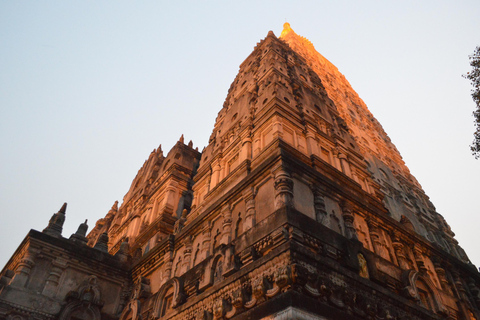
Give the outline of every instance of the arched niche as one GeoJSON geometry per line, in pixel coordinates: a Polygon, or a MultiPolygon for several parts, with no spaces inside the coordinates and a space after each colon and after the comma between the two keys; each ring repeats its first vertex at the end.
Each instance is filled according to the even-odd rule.
{"type": "Polygon", "coordinates": [[[79,286],[77,290],[69,292],[66,297],[67,303],[63,309],[58,319],[61,320],[100,320],[101,318],[100,310],[103,306],[103,302],[101,299],[101,293],[97,281],[97,277],[92,275],[86,278],[83,283],[79,286]]]}
{"type": "Polygon", "coordinates": [[[131,300],[128,304],[124,309],[119,319],[120,320],[141,320],[142,318],[140,313],[141,309],[140,303],[139,301],[135,299],[136,300],[131,300]]]}
{"type": "Polygon", "coordinates": [[[423,307],[432,311],[436,313],[440,313],[444,314],[448,312],[436,287],[428,275],[420,273],[415,270],[405,270],[402,279],[406,286],[404,289],[407,296],[414,299],[419,304],[423,307]]]}
{"type": "Polygon", "coordinates": [[[154,316],[157,318],[164,316],[170,309],[175,308],[184,302],[183,285],[178,278],[173,278],[166,282],[159,291],[154,303],[154,316]]]}
{"type": "Polygon", "coordinates": [[[213,284],[214,284],[223,280],[223,273],[225,269],[225,262],[223,256],[220,255],[215,258],[217,258],[214,263],[213,262],[211,273],[212,271],[212,280],[213,284]]]}
{"type": "Polygon", "coordinates": [[[99,307],[90,303],[85,303],[87,302],[79,300],[71,301],[65,306],[60,315],[59,320],[101,320],[101,316],[100,312],[99,307]]]}
{"type": "Polygon", "coordinates": [[[217,253],[208,263],[205,268],[204,275],[203,279],[199,282],[199,290],[204,290],[212,285],[216,282],[220,282],[223,278],[223,273],[225,270],[225,257],[221,253],[217,253]],[[219,264],[220,261],[220,266],[219,264]]]}

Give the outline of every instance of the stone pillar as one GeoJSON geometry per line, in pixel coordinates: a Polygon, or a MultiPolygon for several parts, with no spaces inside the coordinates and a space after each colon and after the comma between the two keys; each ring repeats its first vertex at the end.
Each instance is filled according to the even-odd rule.
{"type": "Polygon", "coordinates": [[[171,253],[170,251],[165,254],[164,258],[166,262],[165,261],[164,279],[161,281],[168,281],[172,276],[173,261],[172,260],[172,251],[171,253]]]}
{"type": "Polygon", "coordinates": [[[220,244],[224,244],[226,245],[230,243],[231,241],[232,227],[231,229],[232,219],[232,214],[229,203],[228,205],[227,203],[222,209],[223,222],[222,229],[222,233],[220,241],[220,244]]]}
{"type": "Polygon", "coordinates": [[[255,198],[255,193],[252,187],[251,189],[247,190],[247,194],[244,194],[244,199],[246,206],[245,221],[243,227],[245,232],[254,227],[256,223],[256,219],[255,198]]]}
{"type": "Polygon", "coordinates": [[[165,198],[163,207],[161,213],[168,213],[173,215],[174,214],[175,202],[175,198],[177,190],[178,183],[174,181],[170,181],[170,182],[165,192],[165,198]]]}
{"type": "Polygon", "coordinates": [[[173,271],[172,273],[173,265],[174,251],[175,239],[173,235],[170,235],[168,239],[168,243],[166,251],[164,255],[165,267],[164,273],[164,277],[162,281],[166,282],[174,276],[173,271]]]}
{"type": "Polygon", "coordinates": [[[276,172],[274,186],[275,190],[275,208],[278,209],[284,207],[294,207],[293,198],[293,181],[288,173],[282,168],[276,172]]]}
{"type": "Polygon", "coordinates": [[[211,228],[210,223],[207,223],[204,228],[203,233],[202,245],[201,252],[201,260],[203,260],[207,257],[209,256],[210,252],[211,232],[211,228]]]}
{"type": "Polygon", "coordinates": [[[193,240],[191,236],[188,236],[185,241],[184,257],[183,261],[182,270],[182,274],[189,270],[191,263],[191,258],[193,242],[192,240],[193,240]]]}
{"type": "Polygon", "coordinates": [[[226,171],[227,169],[227,164],[225,160],[223,159],[218,163],[220,163],[219,180],[219,182],[223,180],[228,174],[226,171]]]}
{"type": "Polygon", "coordinates": [[[345,154],[341,153],[339,153],[338,156],[340,163],[342,171],[343,172],[348,176],[351,177],[352,173],[351,172],[349,163],[345,154]]]}
{"type": "Polygon", "coordinates": [[[221,166],[220,165],[218,159],[214,161],[211,166],[212,166],[212,173],[210,183],[210,188],[213,188],[219,183],[221,166]]]}
{"type": "Polygon", "coordinates": [[[31,269],[35,266],[34,259],[36,252],[37,251],[31,248],[27,248],[23,257],[15,270],[15,274],[10,284],[14,287],[20,287],[20,288],[24,287],[28,280],[30,275],[31,269]]]}
{"type": "Polygon", "coordinates": [[[274,121],[272,125],[273,137],[273,139],[277,139],[282,138],[283,134],[283,126],[279,117],[277,116],[275,116],[273,120],[274,121]]]}
{"type": "Polygon", "coordinates": [[[336,148],[332,150],[332,158],[334,167],[338,169],[340,171],[342,171],[342,168],[339,157],[339,153],[337,149],[336,148]]]}
{"type": "Polygon", "coordinates": [[[327,213],[324,196],[321,194],[319,190],[314,190],[314,207],[316,219],[316,221],[320,222],[325,225],[326,223],[325,224],[327,217],[327,213]]]}
{"type": "Polygon", "coordinates": [[[354,225],[354,215],[351,208],[349,204],[345,203],[342,206],[342,216],[344,221],[345,231],[345,236],[349,239],[353,239],[358,240],[358,237],[356,229],[354,225]]]}
{"type": "Polygon", "coordinates": [[[248,136],[242,138],[242,146],[240,154],[240,161],[249,160],[252,158],[252,139],[248,136]]]}
{"type": "Polygon", "coordinates": [[[262,147],[261,144],[260,133],[257,132],[254,138],[253,149],[253,156],[255,156],[259,153],[260,153],[262,147]]]}
{"type": "Polygon", "coordinates": [[[318,145],[316,140],[315,137],[315,128],[309,125],[307,125],[306,139],[307,141],[307,151],[309,155],[319,155],[318,145]]]}

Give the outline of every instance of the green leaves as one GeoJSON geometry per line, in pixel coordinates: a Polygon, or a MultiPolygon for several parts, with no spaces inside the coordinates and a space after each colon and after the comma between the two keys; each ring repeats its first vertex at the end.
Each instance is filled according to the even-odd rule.
{"type": "Polygon", "coordinates": [[[473,111],[475,129],[473,142],[470,147],[472,152],[476,159],[480,159],[480,46],[477,46],[473,54],[469,56],[470,64],[472,67],[472,71],[462,76],[469,80],[474,88],[471,91],[472,98],[476,104],[476,108],[474,112],[473,111]]]}

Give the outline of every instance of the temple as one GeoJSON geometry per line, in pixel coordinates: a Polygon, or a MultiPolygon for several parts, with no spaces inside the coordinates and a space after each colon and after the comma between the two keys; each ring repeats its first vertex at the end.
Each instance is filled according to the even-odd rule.
{"type": "Polygon", "coordinates": [[[241,65],[218,115],[208,144],[201,152],[182,136],[165,156],[160,146],[153,151],[138,172],[121,204],[117,201],[87,236],[87,222],[80,225],[76,233],[67,238],[61,234],[67,214],[66,204],[53,215],[43,232],[31,230],[0,274],[0,319],[18,320],[35,319],[133,320],[148,319],[203,320],[226,319],[312,320],[317,319],[451,319],[480,320],[480,275],[454,237],[454,233],[409,171],[400,154],[382,127],[336,67],[316,51],[311,41],[297,35],[287,22],[278,39],[271,30],[241,65]]]}

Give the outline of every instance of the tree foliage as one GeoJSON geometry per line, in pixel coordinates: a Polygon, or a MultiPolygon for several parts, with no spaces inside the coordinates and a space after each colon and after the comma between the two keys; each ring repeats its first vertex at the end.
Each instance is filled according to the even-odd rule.
{"type": "Polygon", "coordinates": [[[472,67],[472,71],[468,72],[464,77],[470,81],[473,87],[471,94],[474,101],[476,105],[475,111],[473,112],[475,128],[473,144],[470,146],[472,153],[476,159],[480,159],[480,46],[477,46],[473,54],[469,56],[470,64],[472,67]]]}

